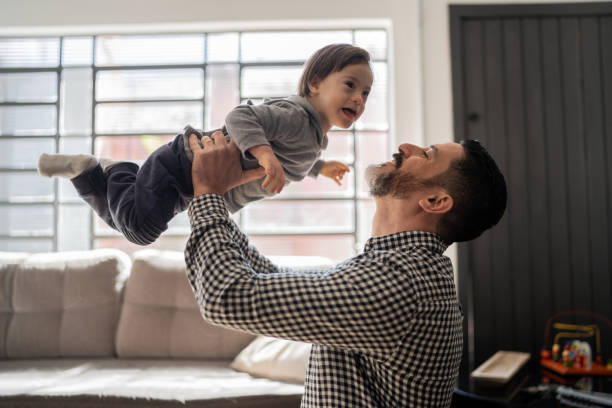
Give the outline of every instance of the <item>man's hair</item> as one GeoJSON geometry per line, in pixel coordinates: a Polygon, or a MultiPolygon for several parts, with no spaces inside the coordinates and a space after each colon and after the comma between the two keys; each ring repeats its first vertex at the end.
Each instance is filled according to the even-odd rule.
{"type": "Polygon", "coordinates": [[[332,73],[339,71],[349,65],[362,63],[369,64],[370,58],[369,52],[359,47],[348,44],[332,44],[324,47],[315,52],[308,60],[305,64],[298,86],[298,95],[304,97],[310,94],[309,84],[313,82],[322,80],[332,73]]]}
{"type": "Polygon", "coordinates": [[[454,205],[450,212],[444,214],[438,223],[437,228],[438,235],[445,241],[449,243],[467,241],[477,238],[481,233],[497,224],[503,215],[506,207],[507,197],[507,191],[504,177],[494,160],[486,150],[477,140],[464,140],[459,143],[463,146],[464,158],[453,161],[447,170],[429,181],[444,188],[453,197],[454,205]]]}

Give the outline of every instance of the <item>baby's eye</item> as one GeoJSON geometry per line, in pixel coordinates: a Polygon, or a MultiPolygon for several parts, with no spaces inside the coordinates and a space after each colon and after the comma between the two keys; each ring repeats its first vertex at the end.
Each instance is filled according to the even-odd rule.
{"type": "Polygon", "coordinates": [[[429,158],[427,151],[423,150],[422,152],[423,156],[427,159],[429,158]]]}
{"type": "Polygon", "coordinates": [[[370,93],[370,91],[363,91],[362,95],[365,97],[368,97],[370,93]]]}
{"type": "Polygon", "coordinates": [[[348,81],[344,83],[350,88],[353,88],[354,87],[354,83],[352,81],[348,81]]]}

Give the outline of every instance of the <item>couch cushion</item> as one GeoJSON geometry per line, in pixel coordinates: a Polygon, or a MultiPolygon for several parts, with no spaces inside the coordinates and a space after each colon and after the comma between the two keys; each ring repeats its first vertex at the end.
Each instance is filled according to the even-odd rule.
{"type": "Polygon", "coordinates": [[[236,370],[248,373],[257,377],[264,377],[269,379],[304,384],[307,367],[311,349],[311,344],[300,342],[274,338],[265,336],[257,336],[247,347],[240,352],[232,362],[230,366],[236,370]]]}
{"type": "Polygon", "coordinates": [[[169,402],[177,402],[177,406],[192,405],[188,402],[201,401],[197,406],[209,406],[205,401],[211,401],[211,406],[251,407],[255,405],[248,402],[250,398],[269,396],[293,396],[294,406],[298,406],[304,386],[250,377],[248,374],[237,372],[228,367],[228,360],[128,359],[67,359],[57,360],[47,359],[43,360],[12,360],[0,361],[0,406],[14,406],[8,404],[4,405],[2,401],[13,395],[21,403],[17,406],[39,406],[28,401],[36,401],[35,396],[44,397],[42,405],[68,397],[66,406],[74,407],[89,406],[81,403],[88,396],[98,397],[96,407],[113,406],[144,406],[153,407],[170,406],[169,402]],[[130,398],[123,404],[111,404],[110,397],[130,398]],[[147,399],[149,404],[141,403],[133,399],[147,399]]]}
{"type": "Polygon", "coordinates": [[[0,253],[0,357],[5,358],[104,356],[114,356],[114,336],[119,311],[121,290],[129,272],[130,262],[129,257],[120,251],[108,249],[90,251],[34,254],[18,253],[0,253]]]}
{"type": "Polygon", "coordinates": [[[190,358],[232,358],[255,337],[252,335],[212,325],[203,320],[186,276],[184,258],[184,254],[180,252],[146,249],[134,253],[132,271],[126,286],[125,298],[120,317],[116,343],[118,356],[123,357],[167,357],[190,358]]]}

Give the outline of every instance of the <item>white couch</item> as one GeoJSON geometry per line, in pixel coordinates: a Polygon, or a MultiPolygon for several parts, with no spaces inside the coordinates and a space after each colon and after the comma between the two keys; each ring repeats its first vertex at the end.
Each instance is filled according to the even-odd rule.
{"type": "MultiPolygon", "coordinates": [[[[0,406],[65,406],[86,407],[119,406],[284,407],[299,406],[303,387],[302,381],[309,349],[308,345],[291,342],[279,342],[228,329],[208,324],[202,318],[186,278],[183,253],[145,250],[135,253],[132,259],[118,250],[102,249],[93,251],[37,254],[0,253],[0,406]],[[232,367],[255,374],[237,371],[232,367]]],[[[277,258],[282,262],[307,266],[329,265],[328,259],[277,258]]]]}

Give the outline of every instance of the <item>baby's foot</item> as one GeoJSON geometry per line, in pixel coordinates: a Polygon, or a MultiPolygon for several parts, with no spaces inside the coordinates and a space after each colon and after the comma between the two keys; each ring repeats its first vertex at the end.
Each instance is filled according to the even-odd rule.
{"type": "Polygon", "coordinates": [[[63,177],[71,179],[78,176],[86,171],[94,168],[98,163],[98,159],[94,156],[86,154],[69,155],[63,154],[42,154],[39,159],[38,166],[38,171],[40,175],[48,177],[63,177]]]}

